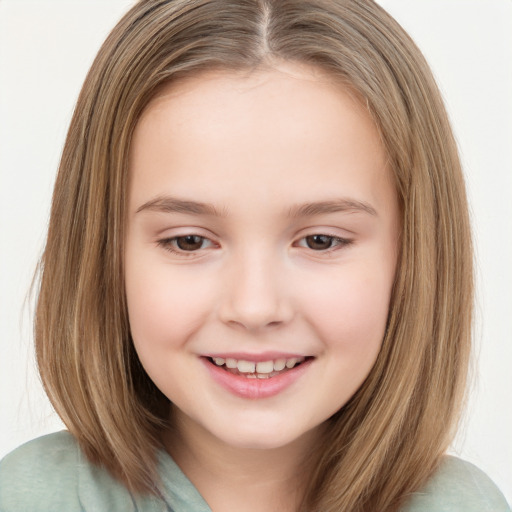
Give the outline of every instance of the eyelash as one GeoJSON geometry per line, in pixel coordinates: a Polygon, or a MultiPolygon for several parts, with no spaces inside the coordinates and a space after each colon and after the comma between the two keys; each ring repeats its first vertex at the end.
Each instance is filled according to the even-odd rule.
{"type": "MultiPolygon", "coordinates": [[[[299,239],[296,246],[308,248],[317,253],[329,253],[338,249],[349,246],[353,243],[353,240],[339,237],[322,233],[313,233],[315,234],[305,236],[299,239]],[[310,247],[298,244],[300,242],[308,240],[314,237],[323,237],[331,243],[328,248],[316,250],[310,247]]],[[[202,246],[205,241],[207,241],[213,244],[213,242],[207,238],[200,235],[188,234],[159,240],[156,244],[173,254],[185,257],[191,257],[204,247],[188,251],[184,249],[176,248],[176,245],[180,239],[193,238],[200,239],[202,246]]]]}
{"type": "MultiPolygon", "coordinates": [[[[315,250],[310,247],[306,247],[316,252],[326,253],[331,252],[336,249],[336,247],[340,248],[349,246],[353,241],[352,239],[348,239],[326,234],[322,233],[314,233],[314,234],[303,237],[298,242],[316,237],[323,237],[329,240],[330,244],[328,248],[324,249],[315,250]]],[[[302,244],[298,246],[304,247],[302,244]]]]}
{"type": "Polygon", "coordinates": [[[168,238],[157,241],[158,245],[162,247],[173,254],[175,254],[186,257],[192,256],[195,253],[203,247],[201,247],[195,250],[191,250],[189,251],[175,247],[177,243],[180,239],[192,238],[193,237],[201,240],[201,246],[206,240],[213,244],[209,239],[200,235],[190,234],[168,238]]]}

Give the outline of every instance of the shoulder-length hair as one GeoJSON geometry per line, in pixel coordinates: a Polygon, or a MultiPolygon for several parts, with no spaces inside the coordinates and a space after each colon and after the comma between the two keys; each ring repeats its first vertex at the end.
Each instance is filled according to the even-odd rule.
{"type": "Polygon", "coordinates": [[[134,128],[144,108],[163,85],[210,69],[251,70],[277,59],[314,65],[359,94],[378,127],[395,177],[402,217],[399,259],[386,332],[378,359],[363,385],[340,411],[328,420],[328,429],[304,495],[304,511],[395,511],[407,496],[419,488],[436,468],[453,435],[464,393],[470,346],[473,284],[471,240],[464,183],[457,150],[440,94],[426,62],[408,35],[383,9],[370,0],[144,0],[137,3],[115,27],[97,55],[80,94],[67,137],[55,187],[47,242],[41,265],[41,283],[36,315],[35,334],[38,366],[50,401],[91,461],[103,465],[132,491],[158,493],[157,454],[162,429],[168,428],[169,403],[142,369],[131,341],[123,281],[123,249],[129,149],[134,128]]]}

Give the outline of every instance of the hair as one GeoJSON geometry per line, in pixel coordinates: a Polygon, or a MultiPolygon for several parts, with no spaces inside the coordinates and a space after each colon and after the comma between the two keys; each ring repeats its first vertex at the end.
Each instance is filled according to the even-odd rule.
{"type": "Polygon", "coordinates": [[[121,19],[101,48],[83,85],[67,136],[54,191],[47,242],[41,263],[41,277],[35,324],[35,338],[38,366],[47,394],[59,415],[91,461],[104,466],[132,492],[158,494],[157,451],[162,448],[161,431],[169,427],[170,402],[154,385],[141,366],[132,344],[124,290],[123,251],[130,143],[134,129],[143,110],[163,85],[210,70],[250,71],[282,60],[311,65],[358,93],[379,130],[394,176],[402,214],[399,256],[386,333],[376,363],[360,389],[326,424],[326,433],[309,477],[301,511],[396,511],[411,493],[419,489],[436,469],[452,438],[464,397],[470,348],[473,294],[471,237],[464,183],[457,149],[440,94],[421,52],[395,20],[371,0],[141,0],[121,19]]]}

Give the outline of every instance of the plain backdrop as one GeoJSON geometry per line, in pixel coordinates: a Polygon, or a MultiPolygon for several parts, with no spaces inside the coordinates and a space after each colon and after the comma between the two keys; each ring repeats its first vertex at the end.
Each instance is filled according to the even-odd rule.
{"type": "MultiPolygon", "coordinates": [[[[26,300],[35,266],[43,246],[54,179],[66,131],[79,90],[89,66],[106,35],[134,0],[0,0],[0,457],[23,442],[39,435],[63,428],[44,395],[35,369],[31,331],[31,302],[26,300]]],[[[468,185],[476,246],[477,282],[475,371],[470,403],[452,452],[476,464],[490,475],[512,503],[512,74],[512,0],[381,0],[381,4],[390,11],[414,38],[430,62],[446,101],[460,148],[468,185]]]]}

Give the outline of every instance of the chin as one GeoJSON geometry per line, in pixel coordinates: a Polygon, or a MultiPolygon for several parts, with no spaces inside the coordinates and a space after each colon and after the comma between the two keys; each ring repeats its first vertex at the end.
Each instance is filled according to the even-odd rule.
{"type": "Polygon", "coordinates": [[[228,432],[224,430],[219,437],[224,443],[236,449],[247,450],[277,450],[293,444],[314,433],[318,429],[313,429],[306,432],[266,425],[258,429],[254,428],[236,432],[228,432]]]}

